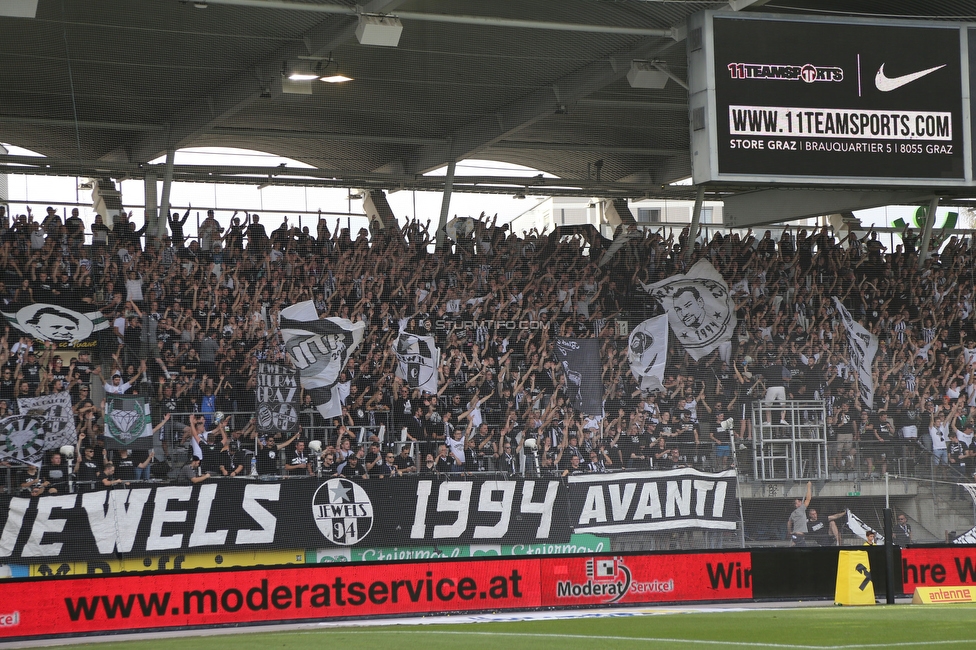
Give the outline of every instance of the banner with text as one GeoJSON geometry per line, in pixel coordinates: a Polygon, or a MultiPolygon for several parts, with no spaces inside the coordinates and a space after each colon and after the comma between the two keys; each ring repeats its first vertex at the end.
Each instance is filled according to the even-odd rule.
{"type": "Polygon", "coordinates": [[[463,480],[404,478],[355,482],[341,478],[328,479],[302,478],[273,483],[243,479],[222,479],[191,486],[139,487],[33,498],[0,496],[0,562],[105,558],[194,552],[232,546],[237,550],[346,547],[401,547],[463,543],[501,545],[570,542],[565,485],[557,480],[463,480]]]}
{"type": "Polygon", "coordinates": [[[256,417],[257,429],[260,434],[284,434],[289,435],[298,431],[298,373],[293,369],[281,365],[261,362],[259,366],[256,401],[257,405],[256,417]]]}
{"type": "Polygon", "coordinates": [[[84,577],[35,581],[12,580],[4,584],[4,603],[0,607],[0,638],[48,636],[69,631],[73,635],[97,632],[258,623],[278,621],[505,610],[563,606],[747,600],[753,596],[750,552],[644,555],[627,554],[556,558],[533,557],[421,562],[378,563],[350,566],[340,564],[277,568],[262,568],[137,576],[84,577]]]}
{"type": "Polygon", "coordinates": [[[685,528],[698,528],[736,531],[739,513],[736,497],[736,474],[734,470],[711,474],[688,468],[664,471],[646,471],[609,474],[587,474],[569,477],[570,524],[576,533],[604,534],[658,531],[685,528]]]}

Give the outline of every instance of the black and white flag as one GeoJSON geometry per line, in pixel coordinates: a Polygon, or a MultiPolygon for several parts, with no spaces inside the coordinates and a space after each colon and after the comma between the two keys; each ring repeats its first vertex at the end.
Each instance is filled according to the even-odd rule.
{"type": "Polygon", "coordinates": [[[40,464],[46,451],[66,445],[75,446],[76,434],[70,396],[66,391],[40,397],[18,399],[17,406],[20,414],[0,419],[0,457],[9,458],[25,463],[40,464]]]}
{"type": "Polygon", "coordinates": [[[9,324],[35,339],[62,344],[76,343],[87,339],[96,331],[108,328],[111,322],[99,311],[84,313],[59,305],[40,303],[34,303],[21,308],[15,313],[1,312],[9,324]]]}
{"type": "Polygon", "coordinates": [[[603,416],[603,399],[602,364],[600,354],[600,340],[593,338],[569,338],[557,337],[555,341],[555,352],[556,360],[563,369],[566,380],[565,392],[570,405],[581,412],[594,416],[603,416]]]}
{"type": "Polygon", "coordinates": [[[335,387],[348,359],[362,342],[366,322],[361,321],[354,323],[348,320],[334,317],[320,318],[312,301],[305,301],[280,310],[280,327],[285,346],[292,363],[298,370],[302,386],[308,391],[322,416],[328,418],[340,416],[342,406],[335,387]]]}
{"type": "Polygon", "coordinates": [[[696,360],[709,354],[726,342],[730,341],[737,323],[734,302],[730,295],[727,283],[708,260],[702,259],[692,266],[686,274],[675,275],[651,285],[641,284],[642,288],[653,296],[667,312],[671,329],[691,357],[696,360]]]}
{"type": "Polygon", "coordinates": [[[434,394],[438,392],[438,369],[440,361],[440,352],[436,345],[435,337],[425,336],[418,336],[402,330],[393,345],[398,362],[396,375],[406,381],[411,388],[416,388],[434,394]]]}
{"type": "Polygon", "coordinates": [[[875,545],[884,545],[884,539],[883,535],[870,527],[862,520],[856,516],[848,509],[847,512],[847,527],[856,535],[862,539],[867,540],[867,533],[869,530],[875,532],[875,545]]]}
{"type": "Polygon", "coordinates": [[[833,301],[846,327],[848,335],[849,361],[858,374],[860,396],[869,409],[873,408],[874,386],[872,371],[872,365],[879,346],[878,338],[853,319],[850,313],[837,297],[833,297],[833,301]]]}
{"type": "Polygon", "coordinates": [[[293,369],[280,365],[263,362],[259,364],[257,393],[256,397],[257,409],[256,415],[257,429],[260,434],[292,434],[298,430],[298,413],[297,409],[298,391],[298,373],[293,369]]]}
{"type": "Polygon", "coordinates": [[[968,531],[957,537],[951,542],[954,544],[958,544],[971,545],[976,544],[976,527],[973,527],[968,531]]]}
{"type": "Polygon", "coordinates": [[[735,530],[739,519],[736,495],[736,471],[729,470],[718,473],[707,473],[689,468],[663,471],[631,471],[614,474],[589,474],[569,477],[570,515],[574,533],[607,534],[697,528],[719,530],[735,530]]]}
{"type": "Polygon", "coordinates": [[[105,443],[106,449],[149,449],[153,447],[153,443],[151,414],[149,405],[144,397],[106,395],[105,404],[105,443]]]}
{"type": "Polygon", "coordinates": [[[663,382],[665,369],[667,364],[668,326],[668,315],[661,315],[641,322],[629,335],[628,359],[632,373],[642,390],[652,391],[663,390],[663,382]]]}

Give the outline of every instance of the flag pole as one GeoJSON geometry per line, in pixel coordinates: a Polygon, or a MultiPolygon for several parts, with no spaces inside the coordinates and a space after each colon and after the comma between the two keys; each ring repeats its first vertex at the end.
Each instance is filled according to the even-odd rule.
{"type": "Polygon", "coordinates": [[[886,604],[895,604],[894,590],[895,572],[893,540],[893,522],[892,511],[890,507],[889,490],[889,475],[885,472],[885,506],[883,513],[886,578],[886,604]]]}

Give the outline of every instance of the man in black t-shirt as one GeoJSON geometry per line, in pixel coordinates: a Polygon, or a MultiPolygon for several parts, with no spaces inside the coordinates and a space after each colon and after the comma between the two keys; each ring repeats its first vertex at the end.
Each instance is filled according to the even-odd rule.
{"type": "Polygon", "coordinates": [[[395,457],[394,464],[401,475],[404,474],[417,472],[417,468],[415,460],[410,455],[410,445],[403,444],[400,453],[395,457]]]}
{"type": "Polygon", "coordinates": [[[295,444],[293,449],[289,450],[286,454],[285,468],[288,476],[304,476],[311,475],[313,466],[306,451],[304,440],[298,440],[295,444]]]}
{"type": "Polygon", "coordinates": [[[85,438],[85,434],[80,434],[78,444],[79,452],[76,457],[75,472],[77,479],[78,492],[82,493],[91,491],[95,488],[95,484],[100,477],[101,473],[101,464],[95,454],[95,448],[90,446],[82,447],[83,442],[85,438]]]}
{"type": "Polygon", "coordinates": [[[686,410],[682,410],[675,428],[676,432],[676,441],[679,445],[683,456],[693,453],[697,448],[700,441],[698,425],[692,422],[690,418],[690,413],[686,410]]]}
{"type": "Polygon", "coordinates": [[[846,510],[836,514],[828,516],[827,520],[819,520],[816,508],[807,508],[807,531],[804,538],[807,543],[814,541],[820,546],[840,546],[842,542],[840,533],[838,527],[837,521],[846,517],[846,510]]]}
{"type": "Polygon", "coordinates": [[[258,449],[256,457],[257,473],[262,476],[268,476],[277,474],[279,449],[276,440],[272,437],[262,437],[258,441],[258,449]]]}
{"type": "Polygon", "coordinates": [[[68,479],[69,469],[60,452],[52,453],[48,462],[43,465],[41,472],[43,480],[48,483],[48,489],[49,493],[65,494],[68,493],[68,479]]]}
{"type": "Polygon", "coordinates": [[[343,465],[340,474],[342,477],[352,479],[368,479],[369,475],[365,468],[360,462],[360,460],[357,454],[352,454],[343,465]]]}
{"type": "Polygon", "coordinates": [[[244,466],[240,459],[240,456],[232,449],[229,442],[224,444],[219,456],[219,466],[221,475],[232,477],[242,475],[244,471],[244,466]]]}

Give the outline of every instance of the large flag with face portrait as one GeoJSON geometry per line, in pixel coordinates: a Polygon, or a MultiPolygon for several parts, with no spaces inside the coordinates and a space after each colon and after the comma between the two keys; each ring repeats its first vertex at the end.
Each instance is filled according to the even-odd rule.
{"type": "Polygon", "coordinates": [[[644,321],[631,331],[629,338],[628,359],[633,376],[638,381],[640,389],[648,391],[663,390],[663,382],[667,359],[668,331],[668,315],[661,315],[644,321]]]}
{"type": "Polygon", "coordinates": [[[435,337],[415,335],[402,330],[393,345],[398,362],[396,375],[406,381],[411,388],[418,388],[433,394],[438,392],[438,371],[440,360],[440,352],[436,345],[435,337]]]}
{"type": "Polygon", "coordinates": [[[849,363],[857,371],[860,396],[869,409],[873,408],[874,386],[872,371],[872,365],[879,346],[878,338],[867,330],[855,320],[850,313],[837,297],[833,297],[833,301],[846,327],[848,335],[849,363]]]}
{"type": "Polygon", "coordinates": [[[43,303],[35,303],[21,308],[15,313],[1,312],[9,324],[35,339],[67,345],[88,339],[95,331],[108,328],[110,323],[100,311],[82,313],[63,306],[43,303]]]}
{"type": "Polygon", "coordinates": [[[702,259],[692,266],[686,274],[678,274],[653,284],[641,286],[657,300],[667,312],[671,330],[692,358],[696,360],[709,354],[725,342],[730,341],[737,323],[734,304],[726,282],[708,260],[702,259]]]}
{"type": "Polygon", "coordinates": [[[288,355],[294,367],[298,370],[302,385],[312,398],[322,416],[328,418],[341,416],[342,405],[335,387],[348,359],[361,343],[365,328],[365,321],[354,323],[347,319],[332,317],[321,319],[312,301],[305,301],[285,308],[280,313],[280,328],[288,355]]]}

